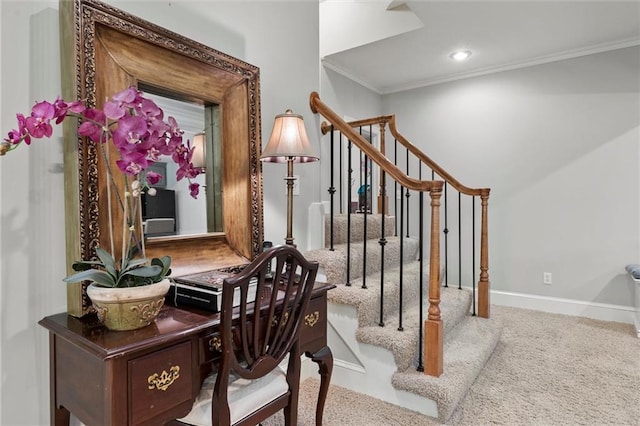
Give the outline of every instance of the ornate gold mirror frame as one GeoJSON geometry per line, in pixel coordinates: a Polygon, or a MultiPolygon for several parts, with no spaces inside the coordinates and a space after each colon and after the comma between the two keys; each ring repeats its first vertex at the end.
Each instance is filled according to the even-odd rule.
{"type": "MultiPolygon", "coordinates": [[[[258,158],[261,144],[259,68],[249,64],[96,0],[60,0],[63,94],[64,100],[85,99],[89,106],[101,107],[105,99],[131,85],[153,87],[159,93],[206,105],[215,105],[221,113],[223,222],[224,233],[187,237],[154,238],[147,241],[147,257],[171,255],[173,276],[244,263],[261,252],[263,226],[262,203],[262,182],[258,158]]],[[[93,258],[98,245],[105,246],[107,220],[102,158],[93,144],[79,138],[74,125],[66,125],[65,130],[65,149],[66,245],[69,266],[74,260],[93,258]]],[[[89,311],[90,303],[81,284],[68,286],[68,313],[80,317],[89,311]]]]}

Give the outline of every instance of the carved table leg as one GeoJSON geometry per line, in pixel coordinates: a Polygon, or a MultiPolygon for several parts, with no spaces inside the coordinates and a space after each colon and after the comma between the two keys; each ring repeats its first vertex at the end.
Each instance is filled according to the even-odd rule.
{"type": "Polygon", "coordinates": [[[311,358],[313,362],[317,363],[319,367],[319,373],[321,377],[320,387],[316,410],[316,426],[322,426],[322,422],[323,412],[332,373],[333,365],[333,356],[329,346],[325,346],[314,354],[307,352],[306,356],[311,358]]]}
{"type": "Polygon", "coordinates": [[[49,333],[49,349],[50,379],[50,424],[53,426],[68,426],[70,422],[70,412],[64,407],[58,407],[57,400],[56,353],[56,338],[54,333],[49,333]]]}

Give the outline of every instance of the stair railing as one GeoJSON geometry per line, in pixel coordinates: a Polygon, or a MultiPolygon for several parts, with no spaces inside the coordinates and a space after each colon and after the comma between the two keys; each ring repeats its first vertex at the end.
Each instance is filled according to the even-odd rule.
{"type": "MultiPolygon", "coordinates": [[[[386,179],[387,175],[404,188],[418,192],[420,203],[420,218],[424,218],[424,193],[428,192],[431,199],[430,231],[428,315],[425,321],[423,317],[423,251],[424,234],[423,227],[423,220],[419,221],[420,266],[419,289],[420,293],[419,298],[419,347],[424,349],[418,353],[418,370],[433,376],[440,376],[443,371],[443,326],[440,309],[440,202],[444,182],[437,180],[423,180],[410,177],[386,157],[383,152],[370,144],[367,140],[321,101],[317,92],[310,94],[310,105],[313,112],[320,114],[329,121],[329,125],[323,124],[322,129],[323,133],[333,130],[340,131],[340,140],[344,135],[349,141],[349,147],[353,144],[365,155],[365,165],[369,159],[380,168],[380,190],[378,201],[382,227],[381,237],[379,242],[381,247],[381,265],[384,265],[384,247],[386,243],[384,227],[387,203],[386,196],[386,179]]],[[[380,295],[380,326],[384,326],[384,266],[381,266],[380,295]]],[[[335,189],[332,176],[330,192],[331,198],[331,217],[333,214],[335,189]]],[[[365,182],[365,213],[368,209],[367,190],[365,182]]],[[[353,169],[349,164],[349,180],[353,169]]],[[[349,272],[347,272],[347,285],[349,285],[349,272]]],[[[333,249],[333,240],[331,236],[331,249],[333,249]]],[[[333,156],[331,166],[333,176],[333,156]]],[[[401,237],[400,247],[404,246],[401,237]]],[[[350,228],[346,234],[350,237],[350,228]]],[[[347,247],[347,256],[351,250],[347,247]]],[[[403,299],[400,295],[400,306],[403,299]]],[[[398,311],[402,313],[402,305],[398,311]]],[[[400,262],[401,267],[403,262],[401,257],[400,262]]],[[[365,269],[362,276],[366,276],[365,269]]],[[[347,219],[351,218],[348,212],[347,219]]],[[[350,269],[348,262],[347,271],[350,269]]],[[[331,149],[333,154],[333,142],[331,149]]],[[[351,204],[348,208],[350,213],[351,204]]]]}
{"type": "MultiPolygon", "coordinates": [[[[398,132],[396,125],[395,115],[385,115],[346,123],[354,128],[358,128],[376,125],[380,126],[380,151],[385,156],[385,127],[389,128],[390,133],[394,138],[394,164],[398,165],[398,144],[405,148],[406,159],[405,164],[406,168],[405,172],[408,176],[410,172],[410,153],[418,160],[418,173],[421,180],[422,166],[429,168],[433,179],[438,178],[444,180],[444,222],[443,230],[444,280],[445,286],[449,286],[449,232],[448,190],[451,186],[458,194],[458,225],[457,229],[458,241],[458,287],[462,288],[462,252],[463,248],[462,237],[463,230],[462,226],[461,195],[471,196],[471,261],[473,293],[473,314],[485,318],[490,318],[490,299],[489,294],[490,286],[488,270],[488,204],[490,188],[470,188],[461,183],[398,132]],[[476,300],[476,282],[473,278],[477,272],[475,264],[476,258],[476,219],[476,197],[480,198],[481,203],[480,234],[480,267],[477,284],[477,303],[476,300]]],[[[410,188],[400,187],[395,183],[395,193],[400,192],[400,203],[394,203],[395,216],[400,218],[399,224],[403,233],[404,223],[406,219],[406,236],[409,237],[409,213],[410,188]],[[400,211],[398,216],[398,207],[400,211]]],[[[384,171],[381,171],[380,190],[378,200],[379,212],[382,205],[386,212],[388,200],[382,196],[382,191],[386,191],[384,180],[384,171]]],[[[323,128],[323,132],[328,132],[329,128],[323,128]]]]}

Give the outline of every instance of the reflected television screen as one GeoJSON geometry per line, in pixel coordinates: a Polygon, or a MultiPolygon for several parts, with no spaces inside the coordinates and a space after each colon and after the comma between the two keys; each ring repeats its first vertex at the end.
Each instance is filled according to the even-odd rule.
{"type": "Polygon", "coordinates": [[[177,221],[176,214],[176,204],[175,191],[167,189],[156,188],[156,193],[153,197],[145,193],[142,194],[142,217],[146,236],[153,236],[176,235],[176,225],[177,221]]]}

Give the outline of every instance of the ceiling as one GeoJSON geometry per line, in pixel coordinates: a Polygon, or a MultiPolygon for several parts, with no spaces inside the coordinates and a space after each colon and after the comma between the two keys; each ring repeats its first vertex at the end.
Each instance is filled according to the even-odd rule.
{"type": "Polygon", "coordinates": [[[320,49],[324,66],[342,74],[380,94],[386,94],[463,78],[538,64],[621,48],[640,45],[640,0],[631,1],[451,1],[329,0],[320,0],[320,49]],[[471,50],[472,56],[464,62],[455,62],[448,56],[456,49],[471,50]]]}

